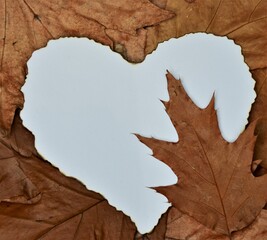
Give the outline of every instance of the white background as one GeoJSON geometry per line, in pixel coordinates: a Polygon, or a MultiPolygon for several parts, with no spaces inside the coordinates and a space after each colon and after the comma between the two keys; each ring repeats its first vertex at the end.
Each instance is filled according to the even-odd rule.
{"type": "Polygon", "coordinates": [[[25,95],[25,106],[21,114],[24,125],[36,135],[36,146],[39,152],[65,174],[78,178],[91,190],[99,192],[106,197],[111,204],[131,217],[141,233],[149,232],[157,223],[159,217],[170,205],[165,197],[147,187],[160,186],[177,183],[177,177],[169,167],[151,156],[152,151],[138,141],[134,133],[165,140],[177,142],[178,136],[159,99],[168,100],[167,84],[165,76],[167,68],[177,79],[181,78],[183,84],[190,97],[201,108],[206,107],[215,91],[215,103],[218,110],[220,128],[224,138],[229,141],[234,141],[246,125],[249,110],[255,97],[254,82],[243,60],[240,48],[227,38],[204,34],[192,34],[178,39],[174,39],[159,45],[158,49],[141,64],[130,64],[106,47],[86,39],[69,38],[49,42],[48,46],[34,53],[28,64],[29,72],[23,91],[25,95]]]}

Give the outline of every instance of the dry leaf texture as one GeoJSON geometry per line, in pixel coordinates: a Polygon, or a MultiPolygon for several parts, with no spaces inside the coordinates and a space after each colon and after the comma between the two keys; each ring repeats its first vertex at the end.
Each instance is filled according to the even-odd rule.
{"type": "MultiPolygon", "coordinates": [[[[109,46],[131,61],[135,62],[142,61],[146,54],[154,50],[159,42],[193,32],[206,32],[231,38],[242,47],[242,51],[256,81],[256,90],[258,95],[250,116],[251,121],[263,116],[256,128],[258,136],[254,156],[256,166],[260,163],[267,170],[267,105],[266,73],[267,61],[267,33],[267,2],[263,0],[232,1],[228,0],[196,0],[110,1],[52,1],[18,1],[6,0],[0,2],[0,79],[1,83],[0,114],[0,129],[9,130],[12,122],[15,109],[23,106],[23,97],[20,91],[27,73],[26,63],[33,51],[46,45],[48,40],[69,36],[87,37],[109,46]],[[167,22],[162,21],[174,17],[172,13],[155,7],[151,2],[160,7],[174,12],[177,16],[167,22]],[[159,26],[147,27],[162,22],[159,26]]],[[[0,152],[1,156],[0,235],[4,240],[23,239],[93,239],[133,239],[135,228],[128,218],[113,208],[99,195],[87,190],[75,180],[65,177],[54,168],[39,157],[34,148],[32,135],[22,127],[20,120],[16,117],[9,136],[1,136],[0,152]]],[[[190,158],[188,163],[177,165],[185,153],[171,153],[179,156],[178,161],[166,161],[177,173],[180,179],[179,185],[160,190],[170,192],[166,195],[183,211],[198,219],[207,212],[208,219],[205,224],[227,234],[248,224],[259,214],[256,220],[248,227],[231,235],[232,239],[250,239],[261,240],[266,238],[266,211],[260,209],[266,199],[265,192],[262,187],[265,177],[257,178],[253,177],[250,170],[254,141],[252,125],[233,146],[222,142],[217,128],[200,136],[203,147],[196,147],[189,156],[197,152],[197,157],[190,158]],[[220,158],[220,162],[208,166],[204,161],[209,155],[205,156],[203,149],[208,142],[212,142],[210,151],[220,158]],[[198,192],[196,208],[191,209],[196,196],[188,193],[193,190],[198,192]],[[232,174],[234,162],[239,170],[240,174],[232,174]],[[206,196],[197,188],[204,185],[206,196]],[[184,176],[190,173],[192,175],[187,182],[184,176]],[[225,199],[213,200],[219,197],[225,193],[225,199]],[[217,173],[216,177],[212,176],[211,170],[217,173]],[[215,180],[218,185],[213,192],[215,180]],[[175,194],[180,187],[181,193],[175,194]],[[184,167],[185,172],[178,171],[184,167]],[[190,199],[182,200],[189,195],[190,199]],[[235,224],[241,216],[241,221],[235,224]],[[218,223],[213,223],[217,217],[218,223]]],[[[141,237],[145,239],[225,239],[225,237],[209,229],[173,207],[161,220],[154,232],[141,237]]],[[[212,105],[199,115],[210,113],[203,126],[210,124],[212,128],[216,126],[212,105]]],[[[156,156],[165,155],[162,146],[172,145],[160,143],[161,147],[155,151],[156,156]]],[[[192,121],[196,123],[203,117],[191,116],[192,121]]],[[[159,142],[152,140],[153,144],[158,146],[159,142]]],[[[185,143],[181,148],[189,148],[185,143]]],[[[184,136],[180,133],[181,142],[184,136]]],[[[189,99],[185,98],[188,105],[189,99]]]]}
{"type": "Polygon", "coordinates": [[[267,173],[267,68],[265,68],[261,69],[253,70],[252,73],[253,77],[256,81],[256,85],[255,89],[258,95],[254,104],[253,105],[250,115],[250,121],[254,120],[259,119],[259,122],[256,129],[257,137],[256,145],[254,155],[254,159],[259,160],[261,160],[261,165],[262,169],[260,174],[267,173]]]}
{"type": "Polygon", "coordinates": [[[267,175],[259,177],[253,176],[251,169],[254,145],[256,140],[254,134],[255,122],[249,126],[236,142],[232,143],[226,142],[222,137],[219,130],[215,108],[213,100],[206,109],[202,110],[195,106],[185,92],[180,81],[177,81],[169,72],[167,75],[169,87],[170,100],[166,105],[166,110],[170,117],[179,135],[179,143],[171,143],[143,137],[139,136],[139,139],[153,150],[153,155],[157,158],[169,165],[176,174],[179,180],[177,184],[169,187],[160,187],[156,189],[168,198],[174,207],[187,214],[208,227],[215,230],[220,233],[230,236],[232,232],[241,229],[252,223],[266,203],[267,195],[266,182],[267,184],[267,175]]]}
{"type": "MultiPolygon", "coordinates": [[[[189,216],[180,212],[175,208],[173,207],[163,216],[164,222],[160,222],[158,226],[154,230],[152,233],[142,236],[137,237],[138,240],[188,240],[229,240],[229,237],[218,233],[206,227],[189,216]]],[[[258,240],[262,240],[266,239],[267,233],[267,210],[262,210],[254,222],[243,230],[235,232],[231,235],[231,240],[251,240],[249,239],[258,240]]]]}
{"type": "Polygon", "coordinates": [[[149,53],[155,49],[158,43],[174,37],[180,37],[189,33],[201,32],[212,33],[219,36],[226,36],[233,40],[242,47],[242,52],[244,55],[246,62],[252,70],[255,69],[266,67],[267,52],[262,50],[267,48],[267,36],[266,32],[267,24],[267,2],[264,0],[238,0],[234,1],[230,0],[208,0],[204,1],[196,0],[191,1],[179,0],[175,1],[169,0],[160,0],[160,3],[154,2],[160,6],[175,13],[176,17],[162,23],[154,27],[149,28],[149,35],[146,47],[146,51],[149,53]]]}
{"type": "Polygon", "coordinates": [[[144,27],[156,24],[174,16],[170,12],[157,7],[147,0],[139,0],[135,1],[127,0],[94,0],[90,1],[84,0],[73,1],[67,0],[49,0],[45,1],[35,0],[24,0],[18,1],[8,0],[4,0],[0,2],[0,89],[1,93],[0,100],[0,127],[5,130],[9,130],[11,125],[14,114],[16,108],[22,108],[23,104],[23,96],[20,89],[24,82],[26,74],[26,63],[33,51],[45,46],[50,39],[56,39],[60,37],[87,37],[110,47],[124,54],[125,57],[134,62],[141,61],[144,57],[144,53],[146,34],[144,27]]]}
{"type": "MultiPolygon", "coordinates": [[[[255,80],[257,81],[256,86],[257,98],[250,115],[250,120],[267,117],[267,92],[266,85],[267,49],[267,0],[207,0],[203,1],[199,0],[153,0],[152,2],[160,7],[175,13],[175,17],[156,26],[148,28],[148,35],[146,47],[146,53],[152,52],[159,43],[174,37],[180,37],[186,34],[200,32],[212,33],[218,36],[226,36],[242,47],[242,52],[246,62],[249,66],[255,80]]],[[[255,157],[261,157],[261,165],[267,172],[267,119],[258,124],[257,131],[259,138],[255,147],[255,157]]]]}
{"type": "Polygon", "coordinates": [[[117,240],[134,239],[136,228],[129,218],[109,205],[105,199],[100,195],[88,190],[80,183],[76,180],[66,177],[50,164],[41,159],[36,152],[33,146],[33,136],[22,125],[20,119],[16,115],[10,137],[1,137],[1,144],[0,159],[1,167],[0,218],[0,238],[4,240],[31,240],[35,239],[44,240],[56,239],[73,240],[98,240],[102,239],[117,240]]]}

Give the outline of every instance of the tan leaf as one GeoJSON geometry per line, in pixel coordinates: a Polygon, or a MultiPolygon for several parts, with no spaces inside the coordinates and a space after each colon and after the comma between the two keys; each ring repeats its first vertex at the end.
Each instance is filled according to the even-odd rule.
{"type": "Polygon", "coordinates": [[[138,138],[153,150],[154,156],[169,165],[178,177],[178,184],[167,187],[156,188],[159,192],[164,194],[168,198],[175,208],[191,216],[201,223],[218,232],[231,236],[231,233],[241,229],[252,223],[266,203],[267,195],[266,182],[267,184],[267,175],[259,177],[254,177],[251,171],[252,164],[253,150],[256,138],[254,134],[255,122],[249,126],[236,142],[232,143],[226,142],[222,137],[219,130],[216,113],[214,109],[214,99],[204,111],[195,106],[185,92],[180,82],[174,79],[174,77],[168,72],[167,77],[169,84],[170,101],[166,105],[166,110],[170,117],[179,135],[179,143],[172,143],[141,137],[138,138]]]}
{"type": "Polygon", "coordinates": [[[40,158],[33,148],[33,136],[21,125],[21,121],[16,115],[11,134],[16,134],[9,139],[1,139],[1,153],[10,154],[8,158],[1,157],[0,164],[5,168],[1,168],[1,178],[6,177],[1,182],[1,191],[0,196],[2,201],[0,204],[0,233],[1,239],[8,240],[14,240],[14,235],[17,240],[46,239],[82,240],[89,239],[95,240],[104,239],[117,240],[134,239],[136,228],[129,218],[109,205],[105,199],[100,195],[88,190],[79,181],[66,177],[50,164],[40,158]],[[26,197],[14,200],[9,196],[18,196],[22,190],[26,197]],[[38,193],[39,198],[35,201],[31,201],[31,197],[37,195],[33,193],[38,193]],[[26,198],[33,204],[24,204],[26,198]],[[12,139],[19,139],[15,144],[12,139]],[[4,177],[5,170],[9,170],[4,177]],[[30,155],[30,147],[33,150],[30,155]]]}
{"type": "MultiPolygon", "coordinates": [[[[131,46],[125,39],[125,35],[129,41],[138,40],[138,29],[156,24],[164,20],[171,18],[173,14],[157,7],[147,0],[139,0],[134,2],[130,0],[110,1],[105,0],[101,1],[96,0],[90,1],[83,0],[75,1],[54,0],[42,1],[24,0],[20,1],[6,0],[0,2],[0,89],[1,93],[0,104],[0,127],[9,131],[16,107],[22,108],[23,102],[23,97],[20,89],[24,82],[26,74],[26,62],[35,50],[45,46],[50,39],[73,36],[80,37],[87,37],[103,44],[107,45],[116,50],[119,43],[124,49],[123,53],[132,61],[140,61],[140,58],[131,50],[131,46]],[[108,30],[112,30],[124,36],[123,38],[116,38],[115,45],[107,33],[108,30]]],[[[137,51],[144,57],[145,41],[142,40],[137,47],[137,51]]],[[[146,30],[143,30],[142,39],[146,36],[146,30]]]]}

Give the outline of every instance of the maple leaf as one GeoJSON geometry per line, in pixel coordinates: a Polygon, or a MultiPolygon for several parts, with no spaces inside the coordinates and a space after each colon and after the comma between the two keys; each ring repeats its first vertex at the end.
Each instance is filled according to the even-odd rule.
{"type": "MultiPolygon", "coordinates": [[[[20,2],[8,0],[0,2],[0,78],[1,84],[0,115],[0,126],[6,130],[10,128],[15,109],[23,105],[23,97],[19,90],[23,83],[26,73],[26,62],[34,50],[46,45],[48,40],[66,36],[85,36],[107,45],[131,61],[135,62],[143,60],[146,54],[154,50],[157,44],[172,37],[178,37],[190,32],[207,32],[231,38],[241,46],[246,61],[252,70],[253,76],[257,81],[256,89],[259,95],[253,107],[250,121],[266,115],[264,111],[266,107],[266,78],[263,73],[266,72],[266,54],[267,36],[265,31],[267,24],[266,17],[267,2],[262,0],[244,1],[219,0],[213,1],[181,0],[175,1],[153,0],[159,7],[174,11],[178,15],[174,19],[160,25],[147,28],[174,16],[169,12],[155,7],[148,1],[109,1],[38,1],[24,0],[20,2]]],[[[31,134],[22,127],[19,119],[15,118],[10,137],[1,136],[2,165],[4,169],[1,173],[1,184],[0,203],[1,220],[0,235],[13,240],[15,233],[18,239],[53,239],[64,236],[64,239],[106,239],[131,239],[135,231],[134,227],[128,218],[108,205],[106,201],[99,195],[85,189],[81,184],[62,175],[47,163],[43,162],[33,147],[31,134]],[[91,210],[104,213],[100,215],[96,223],[97,214],[91,214],[91,210]],[[18,233],[14,232],[14,223],[18,226],[18,233]],[[25,203],[36,203],[33,205],[25,205],[25,203]]],[[[172,216],[182,213],[175,211],[174,214],[164,216],[158,229],[152,233],[155,239],[171,238],[202,239],[212,235],[193,235],[198,228],[193,228],[186,235],[165,234],[171,223],[172,216]]],[[[242,207],[253,212],[244,211],[241,224],[236,224],[236,228],[240,228],[253,220],[259,211],[263,201],[264,191],[252,187],[250,194],[256,198],[255,206],[242,207]]],[[[266,234],[264,228],[266,224],[266,212],[262,211],[258,217],[250,226],[259,225],[254,232],[248,227],[242,231],[237,232],[241,237],[236,239],[263,239],[266,234]],[[249,234],[241,235],[248,230],[249,234]]],[[[223,145],[223,151],[229,148],[234,150],[225,156],[236,155],[236,150],[245,146],[245,151],[251,155],[255,141],[253,137],[254,127],[252,124],[234,145],[223,145]]],[[[261,166],[266,167],[266,120],[262,119],[256,128],[258,136],[254,157],[262,159],[261,166]]],[[[244,185],[250,180],[261,186],[266,176],[257,179],[251,175],[249,158],[245,158],[247,163],[244,185]]],[[[254,161],[252,168],[257,167],[260,161],[254,161]]],[[[215,140],[216,148],[220,148],[222,144],[218,144],[215,140]]],[[[218,223],[225,222],[227,215],[218,223]]],[[[243,182],[236,183],[238,189],[243,182]]],[[[223,171],[228,171],[228,164],[223,171]]],[[[178,223],[173,224],[175,230],[178,223]]],[[[190,216],[183,214],[186,219],[190,216]]],[[[235,199],[242,198],[242,194],[235,199]]],[[[232,204],[237,204],[233,199],[232,204]]],[[[210,224],[210,218],[206,221],[210,224]]],[[[192,121],[197,122],[198,118],[192,121]]]]}
{"type": "Polygon", "coordinates": [[[23,127],[20,119],[17,113],[12,127],[11,138],[1,138],[1,158],[0,163],[4,168],[1,169],[0,217],[0,231],[1,239],[9,240],[13,240],[15,235],[17,240],[34,239],[40,239],[44,240],[51,239],[75,239],[79,240],[90,239],[107,239],[116,240],[133,239],[136,232],[136,228],[129,218],[108,204],[108,202],[100,195],[86,189],[85,186],[76,180],[65,176],[50,164],[41,158],[36,151],[33,144],[34,140],[33,135],[23,127]]]}
{"type": "MultiPolygon", "coordinates": [[[[146,54],[150,53],[157,47],[158,43],[162,42],[174,37],[178,38],[186,34],[200,32],[212,33],[218,36],[226,36],[240,45],[246,62],[249,66],[255,80],[261,82],[256,84],[256,91],[258,96],[254,105],[250,116],[250,120],[257,119],[262,117],[266,118],[267,101],[266,84],[261,84],[266,81],[267,51],[262,51],[262,49],[267,49],[267,36],[266,32],[267,26],[267,1],[261,0],[246,0],[242,1],[220,0],[208,0],[204,1],[194,0],[179,0],[175,1],[159,0],[152,0],[152,2],[160,7],[175,13],[177,16],[169,20],[148,28],[148,34],[146,48],[146,54]]],[[[267,173],[267,129],[266,131],[267,120],[261,120],[257,127],[256,131],[259,136],[255,149],[256,156],[260,156],[262,160],[261,166],[267,173]]]]}
{"type": "Polygon", "coordinates": [[[253,150],[256,139],[254,135],[255,122],[248,127],[245,132],[242,133],[237,141],[233,143],[226,142],[222,137],[219,130],[216,113],[214,109],[214,99],[206,109],[202,110],[195,106],[185,92],[180,82],[175,79],[169,72],[167,75],[170,98],[169,102],[165,104],[166,110],[170,117],[179,135],[179,143],[171,143],[138,136],[141,141],[153,150],[153,155],[171,167],[178,177],[178,183],[172,186],[155,188],[167,197],[174,207],[187,214],[208,227],[215,230],[219,233],[225,234],[231,236],[232,232],[242,229],[252,222],[257,216],[266,203],[267,195],[266,182],[267,184],[267,175],[259,177],[254,177],[251,171],[252,165],[253,150]]]}
{"type": "Polygon", "coordinates": [[[125,57],[132,61],[141,61],[144,57],[144,47],[146,36],[146,31],[144,27],[153,25],[175,16],[168,11],[158,8],[149,1],[145,0],[131,1],[132,0],[110,1],[87,0],[73,1],[54,0],[42,1],[23,0],[21,1],[5,0],[0,2],[0,85],[1,89],[0,108],[0,127],[5,130],[9,130],[11,125],[14,114],[16,108],[22,108],[23,104],[23,96],[20,89],[24,82],[26,71],[26,63],[33,51],[45,46],[50,39],[56,39],[60,37],[87,37],[110,47],[123,53],[125,57]],[[140,49],[138,50],[131,48],[133,44],[140,49]],[[132,42],[137,41],[137,45],[132,42]],[[141,55],[141,60],[137,54],[141,55]]]}

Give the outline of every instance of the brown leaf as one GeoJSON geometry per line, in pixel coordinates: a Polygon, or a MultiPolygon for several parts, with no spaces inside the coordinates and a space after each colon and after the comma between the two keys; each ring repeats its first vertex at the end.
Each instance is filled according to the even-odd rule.
{"type": "MultiPolygon", "coordinates": [[[[144,235],[137,235],[136,240],[173,240],[175,239],[184,240],[188,239],[193,240],[228,240],[230,237],[218,233],[210,229],[198,222],[194,219],[186,214],[182,213],[174,207],[171,207],[163,216],[159,223],[155,228],[152,233],[144,235]]],[[[230,240],[242,240],[247,239],[262,240],[266,238],[267,234],[267,210],[262,210],[253,223],[241,230],[233,233],[230,240]]]]}
{"type": "MultiPolygon", "coordinates": [[[[167,227],[167,220],[168,214],[166,213],[164,214],[163,214],[158,223],[151,233],[146,234],[142,235],[138,233],[136,234],[135,239],[136,240],[160,240],[165,239],[167,227]]],[[[178,225],[177,227],[179,227],[178,225]]]]}
{"type": "Polygon", "coordinates": [[[0,136],[0,166],[1,170],[0,175],[0,201],[24,203],[34,203],[37,201],[39,201],[41,196],[39,191],[31,180],[25,173],[20,164],[21,159],[27,157],[31,158],[33,153],[33,152],[30,146],[21,146],[22,141],[29,140],[26,142],[33,144],[34,141],[30,142],[32,137],[28,134],[24,135],[24,131],[21,136],[21,132],[18,125],[21,124],[17,118],[14,123],[14,126],[18,126],[13,128],[11,133],[9,137],[0,136]]]}
{"type": "Polygon", "coordinates": [[[262,210],[259,215],[254,222],[242,231],[235,232],[233,235],[233,240],[242,240],[246,239],[261,240],[266,239],[267,235],[267,210],[262,210]]]}
{"type": "MultiPolygon", "coordinates": [[[[2,129],[9,130],[14,116],[14,112],[17,107],[22,108],[23,102],[23,96],[20,89],[24,82],[26,74],[26,62],[35,50],[45,46],[50,39],[73,36],[80,37],[87,37],[117,50],[118,43],[124,48],[125,57],[128,57],[132,61],[140,61],[140,57],[136,55],[135,51],[131,51],[131,44],[124,39],[126,35],[129,42],[138,39],[138,34],[137,30],[149,26],[156,24],[164,20],[171,18],[173,14],[157,7],[147,0],[139,0],[134,2],[130,0],[110,1],[105,0],[101,1],[95,0],[90,1],[84,0],[74,1],[54,0],[42,1],[25,0],[19,1],[8,0],[0,2],[0,84],[1,89],[0,108],[0,126],[2,129]],[[118,36],[115,40],[115,45],[107,31],[114,30],[118,36]],[[124,36],[120,38],[120,33],[124,36]]],[[[145,41],[142,40],[137,47],[137,51],[144,57],[145,41]]],[[[143,31],[141,38],[146,38],[146,30],[143,31]]]]}
{"type": "Polygon", "coordinates": [[[252,75],[253,77],[256,81],[255,91],[257,92],[257,97],[250,114],[250,120],[252,121],[259,118],[260,117],[266,118],[267,116],[267,72],[267,68],[262,68],[264,69],[259,69],[252,71],[252,75]]]}
{"type": "MultiPolygon", "coordinates": [[[[245,56],[245,60],[250,67],[250,69],[255,69],[262,68],[267,66],[267,52],[261,50],[267,48],[267,36],[266,32],[267,24],[267,1],[261,0],[239,0],[235,1],[229,0],[207,0],[203,1],[199,0],[191,1],[180,0],[174,1],[161,0],[159,6],[165,6],[165,9],[175,13],[176,17],[155,26],[149,28],[146,48],[146,52],[149,53],[153,51],[159,42],[162,42],[174,37],[180,37],[186,34],[200,32],[212,33],[219,36],[226,36],[233,40],[242,47],[242,52],[245,56]]],[[[156,3],[160,1],[152,1],[156,3]]]]}
{"type": "Polygon", "coordinates": [[[177,209],[173,207],[169,210],[168,214],[167,229],[165,235],[165,239],[183,239],[198,240],[207,239],[226,240],[229,238],[228,237],[224,235],[217,233],[214,231],[206,227],[191,217],[186,214],[184,214],[177,210],[177,209]]]}
{"type": "MultiPolygon", "coordinates": [[[[159,42],[162,42],[174,37],[180,37],[186,34],[200,32],[212,33],[219,36],[226,36],[234,41],[242,47],[242,52],[246,62],[252,72],[253,76],[256,81],[256,92],[258,96],[254,105],[250,116],[250,120],[265,117],[266,119],[267,107],[266,70],[267,64],[267,51],[262,50],[267,48],[267,36],[266,32],[267,26],[267,1],[261,0],[239,0],[235,1],[227,0],[207,0],[203,1],[199,0],[179,0],[175,1],[159,0],[153,0],[154,3],[161,7],[174,12],[177,16],[156,26],[148,28],[148,34],[146,48],[146,53],[151,53],[157,46],[159,42]]],[[[256,132],[258,135],[257,143],[255,149],[255,159],[262,158],[260,173],[262,174],[267,172],[267,120],[262,119],[257,126],[256,132]]]]}
{"type": "Polygon", "coordinates": [[[262,160],[261,164],[260,164],[263,169],[258,169],[262,172],[267,173],[267,68],[263,68],[265,69],[260,69],[252,71],[253,78],[256,80],[256,85],[255,89],[257,93],[257,97],[251,111],[249,120],[252,121],[256,119],[260,119],[258,124],[256,128],[257,138],[254,154],[254,159],[260,159],[262,160]]]}
{"type": "MultiPolygon", "coordinates": [[[[227,236],[219,234],[206,227],[195,220],[191,217],[185,214],[183,214],[176,209],[175,208],[171,208],[168,214],[167,228],[164,239],[180,239],[201,240],[206,239],[226,240],[230,239],[227,236]]],[[[242,230],[233,233],[231,237],[232,240],[238,240],[249,239],[260,240],[264,239],[267,235],[267,210],[262,210],[259,215],[253,223],[247,227],[242,230]]]]}
{"type": "Polygon", "coordinates": [[[66,177],[50,164],[39,157],[36,153],[33,147],[33,137],[21,124],[20,119],[16,116],[15,121],[12,127],[12,136],[8,139],[1,139],[1,154],[7,154],[0,159],[1,167],[1,181],[0,226],[0,233],[1,239],[8,240],[14,240],[14,237],[19,240],[25,240],[38,239],[47,240],[62,239],[66,240],[107,239],[115,240],[134,239],[136,228],[129,218],[109,205],[107,201],[100,195],[88,190],[79,182],[71,178],[66,177]],[[38,197],[37,201],[32,200],[34,196],[38,197]],[[35,204],[24,204],[26,200],[30,203],[35,204]],[[21,139],[14,143],[13,140],[15,139],[21,139]],[[10,197],[15,196],[15,201],[10,197]],[[30,155],[31,147],[33,151],[30,155]],[[24,198],[20,197],[24,193],[24,198]]]}
{"type": "Polygon", "coordinates": [[[145,54],[144,47],[146,43],[147,34],[147,30],[143,29],[138,30],[136,35],[135,36],[125,33],[114,30],[109,29],[105,31],[107,32],[106,33],[112,40],[114,44],[113,47],[114,50],[119,53],[123,56],[129,61],[134,62],[141,62],[145,58],[145,54]]]}
{"type": "Polygon", "coordinates": [[[172,75],[168,73],[167,78],[169,82],[169,87],[170,100],[166,105],[166,110],[170,117],[179,135],[179,143],[172,143],[141,137],[138,138],[153,150],[154,156],[169,165],[179,178],[178,183],[168,187],[161,187],[156,189],[170,200],[174,207],[191,216],[203,224],[216,231],[230,236],[232,232],[242,229],[252,222],[257,216],[266,203],[267,195],[266,182],[267,184],[267,175],[259,177],[254,177],[251,171],[254,144],[256,139],[254,135],[255,122],[249,126],[236,142],[231,144],[225,141],[222,137],[219,130],[216,113],[214,109],[214,99],[204,111],[195,106],[186,94],[180,82],[174,79],[172,75]]]}

